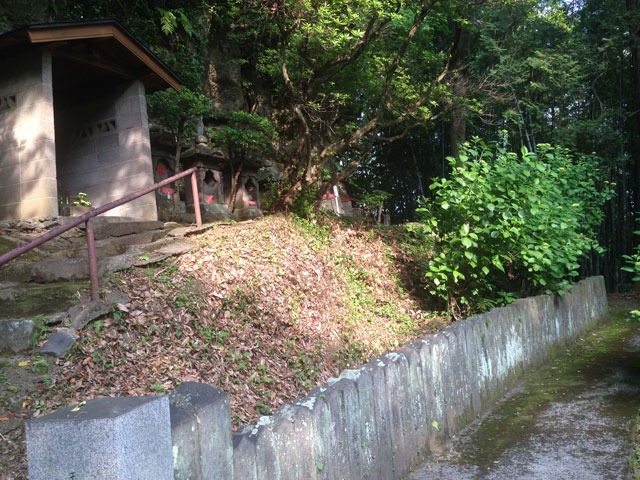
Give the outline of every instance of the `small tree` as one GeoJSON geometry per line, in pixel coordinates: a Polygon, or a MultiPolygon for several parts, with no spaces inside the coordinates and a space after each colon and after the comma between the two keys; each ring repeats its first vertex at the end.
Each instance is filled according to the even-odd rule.
{"type": "MultiPolygon", "coordinates": [[[[172,135],[176,148],[172,166],[175,173],[182,172],[181,158],[183,143],[196,135],[198,123],[202,116],[211,112],[211,101],[202,94],[193,91],[185,87],[179,92],[172,89],[157,92],[147,97],[151,118],[158,122],[162,128],[172,135]]],[[[174,208],[173,217],[177,216],[179,207],[179,201],[178,188],[174,196],[174,208]]]]}
{"type": "Polygon", "coordinates": [[[364,206],[364,217],[367,218],[372,217],[376,218],[376,224],[380,225],[382,217],[384,202],[391,198],[391,194],[381,190],[374,190],[374,191],[363,196],[361,202],[364,206]],[[377,215],[373,214],[377,211],[377,215]]]}
{"type": "Polygon", "coordinates": [[[220,112],[216,115],[223,124],[215,129],[208,129],[212,144],[219,147],[226,146],[232,151],[236,150],[240,152],[240,161],[238,169],[234,169],[233,161],[231,161],[231,189],[229,203],[229,211],[234,212],[238,188],[238,183],[246,157],[268,155],[272,152],[272,142],[277,137],[277,133],[269,119],[262,116],[241,111],[232,111],[227,113],[220,112]]]}

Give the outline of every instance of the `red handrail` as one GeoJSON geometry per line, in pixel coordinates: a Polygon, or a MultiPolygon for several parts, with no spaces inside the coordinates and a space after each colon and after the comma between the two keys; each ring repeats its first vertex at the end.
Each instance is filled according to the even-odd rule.
{"type": "Polygon", "coordinates": [[[202,224],[196,175],[197,167],[193,167],[182,172],[150,186],[92,210],[63,225],[59,226],[37,238],[0,256],[0,268],[8,262],[84,222],[86,227],[92,300],[98,300],[98,282],[97,259],[95,248],[95,242],[92,218],[154,191],[181,178],[191,175],[191,179],[196,221],[199,228],[202,224]]]}

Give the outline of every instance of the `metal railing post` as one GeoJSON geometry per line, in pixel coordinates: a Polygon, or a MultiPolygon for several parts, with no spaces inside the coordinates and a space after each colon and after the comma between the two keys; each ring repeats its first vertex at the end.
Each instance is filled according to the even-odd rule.
{"type": "Polygon", "coordinates": [[[99,295],[98,273],[94,231],[92,218],[88,218],[86,221],[86,230],[89,266],[91,291],[91,299],[94,301],[98,299],[99,295]]]}
{"type": "Polygon", "coordinates": [[[196,171],[191,174],[191,182],[195,214],[197,227],[201,227],[202,223],[200,208],[200,202],[198,190],[196,171]]]}
{"type": "Polygon", "coordinates": [[[91,299],[96,301],[99,297],[98,270],[94,231],[92,218],[152,192],[157,189],[170,184],[191,174],[192,188],[194,199],[196,222],[199,228],[202,224],[196,174],[198,167],[193,167],[182,172],[150,186],[109,203],[96,208],[68,222],[58,226],[41,236],[34,239],[29,242],[10,251],[0,255],[0,268],[10,261],[44,243],[81,224],[86,223],[87,244],[91,287],[91,299]]]}

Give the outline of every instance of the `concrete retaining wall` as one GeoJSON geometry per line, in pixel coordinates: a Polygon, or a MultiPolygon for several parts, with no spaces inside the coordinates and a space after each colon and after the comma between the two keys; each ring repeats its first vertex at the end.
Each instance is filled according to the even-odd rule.
{"type": "Polygon", "coordinates": [[[170,396],[174,473],[175,479],[274,480],[308,480],[399,479],[431,452],[442,449],[449,438],[491,406],[493,401],[514,385],[525,371],[544,362],[567,342],[605,318],[607,306],[604,278],[595,277],[579,282],[565,298],[541,296],[519,300],[512,304],[459,322],[437,333],[406,344],[401,350],[375,359],[355,370],[345,370],[340,376],[313,390],[309,396],[279,409],[273,416],[262,417],[257,424],[242,427],[232,436],[228,395],[212,387],[191,382],[183,384],[170,396]]]}
{"type": "Polygon", "coordinates": [[[236,480],[285,479],[400,479],[430,451],[441,449],[448,438],[469,423],[517,382],[524,371],[542,363],[567,341],[595,325],[605,317],[607,308],[605,285],[602,276],[580,281],[565,298],[545,296],[522,299],[508,306],[458,322],[440,332],[409,343],[401,350],[373,360],[356,370],[348,370],[293,405],[281,408],[272,417],[264,417],[255,425],[238,430],[233,436],[233,452],[236,480]]]}

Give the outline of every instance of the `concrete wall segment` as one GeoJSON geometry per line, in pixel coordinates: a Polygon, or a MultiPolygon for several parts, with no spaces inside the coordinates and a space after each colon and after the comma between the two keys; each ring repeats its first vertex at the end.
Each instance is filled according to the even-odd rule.
{"type": "Polygon", "coordinates": [[[252,435],[253,426],[247,425],[240,428],[234,433],[232,438],[233,456],[234,473],[233,480],[257,480],[256,465],[256,454],[255,435],[252,435]]]}
{"type": "Polygon", "coordinates": [[[270,432],[272,437],[275,457],[279,472],[278,480],[311,480],[315,478],[316,467],[313,455],[312,421],[309,409],[298,405],[284,405],[271,417],[270,432]]]}
{"type": "Polygon", "coordinates": [[[379,451],[375,411],[371,407],[374,403],[374,398],[373,381],[370,369],[366,365],[354,370],[346,370],[340,377],[346,376],[354,381],[358,398],[358,407],[360,411],[360,432],[362,456],[363,474],[365,478],[369,478],[375,470],[375,464],[379,451]]]}
{"type": "Polygon", "coordinates": [[[428,427],[429,435],[428,441],[430,450],[441,452],[448,438],[446,407],[447,403],[446,394],[444,386],[445,382],[442,373],[442,358],[438,343],[443,341],[434,335],[428,335],[422,341],[424,346],[419,350],[423,359],[423,373],[425,377],[427,406],[427,414],[429,418],[429,423],[428,427]]]}
{"type": "Polygon", "coordinates": [[[338,393],[341,401],[342,419],[343,428],[346,437],[345,450],[341,453],[347,456],[349,463],[349,472],[355,478],[363,478],[365,472],[364,465],[364,452],[361,447],[363,442],[361,426],[362,420],[362,413],[359,402],[355,376],[355,372],[351,370],[345,370],[338,379],[333,379],[328,385],[328,389],[338,393]]]}
{"type": "Polygon", "coordinates": [[[373,397],[373,409],[375,421],[377,440],[378,452],[376,456],[376,469],[374,470],[372,478],[377,479],[393,478],[393,446],[391,438],[391,409],[385,372],[385,363],[377,358],[373,358],[366,366],[372,381],[373,397]]]}
{"type": "Polygon", "coordinates": [[[4,218],[22,218],[57,216],[57,186],[56,182],[54,112],[52,89],[51,56],[49,51],[35,48],[17,57],[4,60],[0,67],[0,97],[7,97],[4,104],[9,107],[0,111],[0,167],[30,164],[28,168],[19,168],[19,177],[15,183],[20,185],[19,192],[4,189],[0,194],[0,206],[20,204],[18,208],[2,208],[4,218]],[[36,160],[44,161],[45,169],[33,168],[36,160]],[[41,178],[44,171],[47,178],[41,178]]]}
{"type": "MultiPolygon", "coordinates": [[[[350,462],[347,452],[349,440],[346,419],[344,413],[342,392],[338,389],[334,389],[328,385],[323,387],[317,392],[317,396],[324,405],[317,408],[326,408],[328,414],[328,418],[322,417],[322,423],[329,426],[329,430],[322,433],[322,438],[326,440],[322,449],[326,454],[326,463],[322,462],[318,456],[318,463],[323,463],[322,478],[333,480],[338,480],[344,478],[349,478],[350,472],[350,462]]],[[[319,451],[320,447],[316,446],[314,450],[319,451]]]]}
{"type": "Polygon", "coordinates": [[[481,411],[480,388],[481,383],[479,370],[480,358],[481,353],[479,348],[481,343],[476,340],[473,322],[467,321],[460,323],[460,330],[463,336],[464,344],[463,348],[464,354],[463,358],[466,382],[465,387],[466,395],[465,406],[469,420],[471,420],[481,411]]]}
{"type": "MultiPolygon", "coordinates": [[[[423,403],[424,413],[425,431],[423,440],[425,453],[434,449],[433,441],[434,433],[437,433],[432,424],[433,421],[442,422],[442,410],[437,411],[436,396],[434,385],[432,365],[433,365],[431,354],[429,336],[406,344],[405,348],[409,347],[416,352],[420,362],[420,367],[419,372],[422,376],[421,382],[422,388],[421,400],[423,403]]],[[[411,364],[410,356],[406,356],[410,361],[411,364]]]]}
{"type": "MultiPolygon", "coordinates": [[[[100,206],[154,183],[144,89],[141,82],[135,81],[128,84],[120,85],[113,94],[86,104],[71,106],[56,112],[59,166],[60,171],[66,173],[60,185],[63,196],[73,196],[80,192],[86,193],[94,206],[100,206]]],[[[110,211],[108,215],[124,215],[152,220],[158,218],[154,195],[149,195],[139,207],[131,204],[119,209],[110,211]]]]}
{"type": "Polygon", "coordinates": [[[399,478],[402,472],[404,472],[408,466],[407,456],[409,456],[405,442],[405,436],[404,432],[405,426],[408,421],[405,404],[407,400],[405,396],[405,391],[402,386],[405,378],[401,375],[402,364],[398,360],[401,356],[396,353],[389,353],[379,359],[384,365],[385,379],[387,386],[387,391],[389,406],[390,435],[393,472],[393,478],[399,478]]]}
{"type": "Polygon", "coordinates": [[[276,440],[273,434],[272,427],[272,418],[265,416],[260,419],[250,434],[255,436],[256,468],[256,474],[258,479],[268,479],[280,480],[280,466],[278,460],[277,451],[275,443],[276,440]]]}
{"type": "Polygon", "coordinates": [[[426,388],[425,379],[422,367],[422,360],[418,352],[421,345],[420,343],[411,342],[406,344],[399,352],[406,358],[408,366],[408,375],[405,382],[408,392],[408,411],[410,419],[409,427],[407,431],[406,439],[409,444],[414,445],[420,459],[427,453],[428,448],[427,444],[428,432],[426,388]]]}
{"type": "MultiPolygon", "coordinates": [[[[174,469],[177,478],[214,478],[229,479],[233,478],[233,455],[231,417],[228,394],[211,386],[195,382],[183,382],[169,395],[171,404],[173,408],[172,412],[178,412],[182,420],[180,425],[183,431],[181,442],[173,437],[174,469]],[[186,465],[180,465],[180,460],[186,460],[186,465]]],[[[172,426],[175,421],[172,415],[172,426]]],[[[174,434],[177,430],[172,427],[174,434]]]]}
{"type": "MultiPolygon", "coordinates": [[[[442,445],[516,382],[526,367],[534,367],[548,358],[547,352],[562,348],[564,341],[602,320],[606,311],[606,300],[602,277],[580,281],[566,299],[553,299],[546,295],[521,300],[510,306],[472,317],[440,332],[408,343],[400,351],[384,355],[355,370],[345,370],[340,376],[313,390],[310,395],[280,409],[272,417],[262,417],[257,424],[241,428],[233,436],[226,434],[228,456],[214,448],[209,456],[229,465],[227,472],[217,473],[214,478],[242,480],[295,480],[400,479],[421,460],[427,450],[440,450],[442,445]]],[[[223,407],[215,416],[229,423],[228,402],[221,398],[211,403],[223,407]]],[[[202,448],[203,434],[218,427],[204,426],[200,423],[198,441],[202,448]]],[[[193,421],[188,415],[183,415],[181,426],[193,421]]],[[[186,413],[194,416],[194,411],[185,408],[186,413]]]]}

